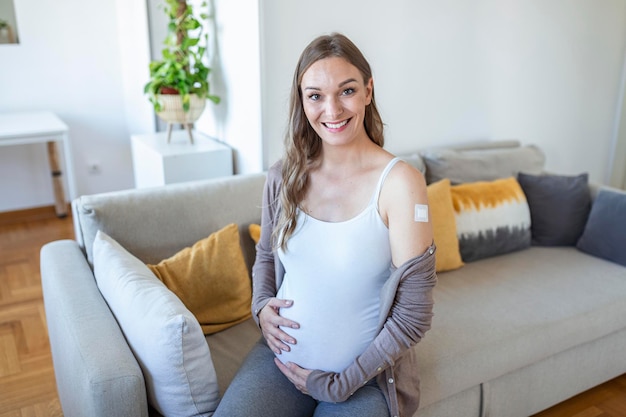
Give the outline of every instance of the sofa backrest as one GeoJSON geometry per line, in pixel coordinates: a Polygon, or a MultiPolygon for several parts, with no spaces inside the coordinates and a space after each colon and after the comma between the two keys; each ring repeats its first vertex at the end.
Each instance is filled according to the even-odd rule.
{"type": "MultiPolygon", "coordinates": [[[[158,187],[126,190],[79,197],[72,202],[76,239],[84,251],[90,264],[93,262],[92,247],[97,230],[101,230],[112,237],[133,254],[146,263],[156,263],[231,223],[239,225],[242,246],[248,267],[251,268],[255,255],[254,245],[248,233],[248,226],[253,223],[260,223],[262,194],[266,173],[259,173],[169,185],[158,187]]],[[[454,151],[459,152],[512,150],[529,151],[520,147],[520,142],[515,140],[479,141],[444,148],[433,148],[399,156],[422,172],[428,171],[428,164],[433,165],[432,158],[440,152],[454,151]]],[[[542,166],[543,162],[541,151],[531,146],[531,155],[537,156],[535,163],[542,166]]]]}
{"type": "Polygon", "coordinates": [[[79,197],[72,202],[76,239],[85,252],[89,263],[93,262],[92,246],[97,231],[101,230],[112,237],[133,254],[146,263],[156,263],[167,258],[186,247],[231,223],[236,223],[239,227],[242,246],[249,269],[254,259],[254,244],[249,235],[248,226],[253,223],[260,223],[262,196],[266,173],[259,173],[169,185],[151,188],[134,189],[79,197]]]}
{"type": "Polygon", "coordinates": [[[420,153],[426,167],[426,178],[428,185],[445,178],[449,179],[452,184],[481,181],[491,181],[512,176],[516,177],[521,172],[529,174],[540,174],[544,171],[545,163],[545,155],[541,149],[533,145],[526,145],[522,146],[514,141],[505,141],[473,146],[465,146],[459,147],[426,149],[420,153]]]}

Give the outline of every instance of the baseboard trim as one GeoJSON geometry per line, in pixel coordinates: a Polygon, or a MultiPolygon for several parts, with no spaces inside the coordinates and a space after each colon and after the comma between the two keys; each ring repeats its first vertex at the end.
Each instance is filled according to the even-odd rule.
{"type": "MultiPolygon", "coordinates": [[[[45,206],[26,209],[4,212],[0,212],[0,225],[7,225],[26,222],[44,220],[59,218],[56,213],[54,204],[49,206],[45,206]]],[[[71,207],[68,203],[67,209],[67,213],[71,213],[71,207]]]]}

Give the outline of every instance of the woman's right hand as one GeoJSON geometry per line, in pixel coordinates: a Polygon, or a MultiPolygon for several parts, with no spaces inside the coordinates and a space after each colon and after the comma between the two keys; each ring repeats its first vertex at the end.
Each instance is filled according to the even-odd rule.
{"type": "Polygon", "coordinates": [[[274,353],[279,354],[283,351],[290,351],[290,345],[296,344],[296,340],[291,336],[283,331],[279,326],[298,329],[300,324],[279,315],[280,308],[287,308],[293,306],[293,300],[288,300],[280,299],[273,297],[269,301],[261,310],[258,316],[261,329],[264,337],[269,347],[274,353]]]}

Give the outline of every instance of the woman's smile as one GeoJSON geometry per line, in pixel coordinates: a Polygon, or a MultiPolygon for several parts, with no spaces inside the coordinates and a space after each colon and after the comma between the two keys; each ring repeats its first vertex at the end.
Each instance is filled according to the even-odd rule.
{"type": "Polygon", "coordinates": [[[330,123],[332,122],[326,122],[322,124],[329,130],[333,132],[339,132],[343,130],[343,128],[347,126],[351,119],[347,119],[340,122],[330,123]]]}

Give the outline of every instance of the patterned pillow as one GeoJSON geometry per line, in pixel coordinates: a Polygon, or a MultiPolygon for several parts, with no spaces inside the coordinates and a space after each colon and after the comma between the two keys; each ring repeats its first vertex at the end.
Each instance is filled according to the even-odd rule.
{"type": "Polygon", "coordinates": [[[530,216],[530,210],[525,196],[516,178],[512,177],[488,182],[484,181],[456,185],[451,187],[451,193],[456,219],[457,232],[459,239],[460,252],[463,261],[468,262],[527,248],[531,245],[530,216]]]}

